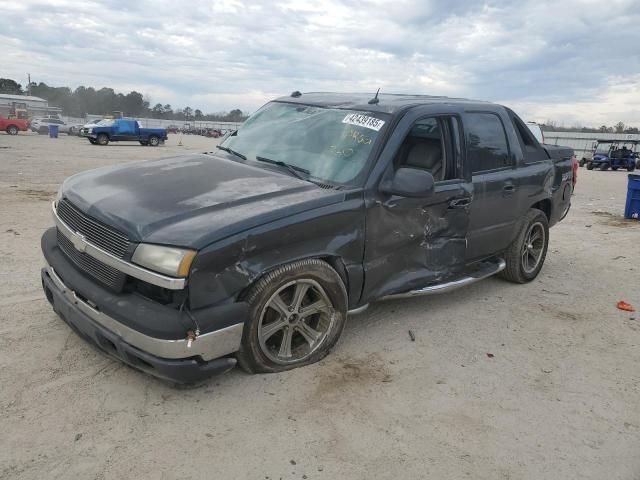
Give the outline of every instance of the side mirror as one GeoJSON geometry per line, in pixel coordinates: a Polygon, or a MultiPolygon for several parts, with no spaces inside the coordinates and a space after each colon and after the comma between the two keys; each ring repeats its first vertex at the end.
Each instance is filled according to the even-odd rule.
{"type": "Polygon", "coordinates": [[[429,172],[419,169],[404,167],[398,169],[391,180],[385,181],[381,184],[380,190],[385,193],[395,195],[406,197],[412,197],[416,198],[429,196],[433,193],[435,181],[433,175],[429,172]]]}

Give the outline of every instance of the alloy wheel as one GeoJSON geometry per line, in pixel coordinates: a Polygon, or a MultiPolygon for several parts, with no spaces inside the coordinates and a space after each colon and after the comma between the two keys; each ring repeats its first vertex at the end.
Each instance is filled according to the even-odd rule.
{"type": "Polygon", "coordinates": [[[546,239],[545,227],[539,221],[531,225],[528,230],[525,239],[522,251],[522,268],[526,274],[530,274],[535,271],[541,261],[543,255],[546,239]]]}
{"type": "Polygon", "coordinates": [[[335,314],[332,303],[324,290],[316,281],[309,279],[300,279],[288,283],[278,289],[268,300],[262,310],[257,332],[260,348],[263,354],[275,363],[288,364],[304,361],[320,347],[333,327],[335,314]]]}

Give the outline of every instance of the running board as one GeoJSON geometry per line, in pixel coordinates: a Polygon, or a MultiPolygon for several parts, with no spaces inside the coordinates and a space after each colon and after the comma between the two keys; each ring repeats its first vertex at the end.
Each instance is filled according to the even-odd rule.
{"type": "Polygon", "coordinates": [[[487,260],[480,263],[480,268],[457,279],[444,283],[432,285],[423,288],[402,293],[389,295],[381,298],[381,300],[385,300],[406,298],[410,298],[420,296],[440,294],[452,291],[479,281],[498,273],[506,268],[506,263],[503,259],[487,260]]]}

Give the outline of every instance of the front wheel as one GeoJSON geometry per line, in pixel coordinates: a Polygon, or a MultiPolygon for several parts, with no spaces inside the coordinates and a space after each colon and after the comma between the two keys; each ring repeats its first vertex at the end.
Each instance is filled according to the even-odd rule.
{"type": "Polygon", "coordinates": [[[283,371],[313,363],[325,357],[341,335],[347,316],[347,294],[343,283],[337,272],[325,262],[318,259],[308,259],[282,266],[267,274],[250,288],[243,300],[249,304],[249,319],[245,325],[241,347],[236,355],[240,366],[250,373],[266,373],[283,371]]]}
{"type": "Polygon", "coordinates": [[[7,127],[6,132],[7,134],[12,135],[17,135],[18,133],[18,129],[15,125],[11,125],[7,127]]]}
{"type": "Polygon", "coordinates": [[[593,170],[594,168],[594,167],[592,162],[588,162],[586,165],[587,170],[593,170]]]}
{"type": "Polygon", "coordinates": [[[88,139],[91,144],[94,145],[98,142],[95,139],[91,138],[88,139]]]}
{"type": "Polygon", "coordinates": [[[108,145],[109,141],[109,138],[107,134],[106,134],[103,133],[98,135],[96,140],[97,144],[101,145],[102,146],[108,145]]]}
{"type": "Polygon", "coordinates": [[[524,217],[518,234],[505,253],[506,268],[500,273],[503,278],[516,283],[526,283],[536,278],[542,267],[547,253],[549,238],[548,220],[545,214],[537,209],[530,209],[524,217]]]}
{"type": "Polygon", "coordinates": [[[635,170],[636,166],[634,163],[632,163],[627,166],[627,171],[629,172],[633,172],[635,170]]]}
{"type": "Polygon", "coordinates": [[[160,139],[159,141],[159,137],[155,136],[150,136],[148,142],[149,145],[154,147],[159,145],[160,139]]]}
{"type": "Polygon", "coordinates": [[[579,166],[584,168],[586,161],[583,157],[579,162],[579,166]]]}

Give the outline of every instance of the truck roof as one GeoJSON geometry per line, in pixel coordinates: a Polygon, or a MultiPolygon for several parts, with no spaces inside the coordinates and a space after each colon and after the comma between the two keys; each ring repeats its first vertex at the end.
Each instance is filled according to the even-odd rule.
{"type": "Polygon", "coordinates": [[[387,113],[392,114],[412,106],[432,104],[451,104],[482,108],[489,106],[498,106],[489,102],[459,98],[441,96],[397,94],[378,94],[378,104],[367,103],[374,97],[376,93],[344,93],[322,92],[307,92],[296,96],[292,95],[280,97],[274,101],[329,107],[387,113]]]}

